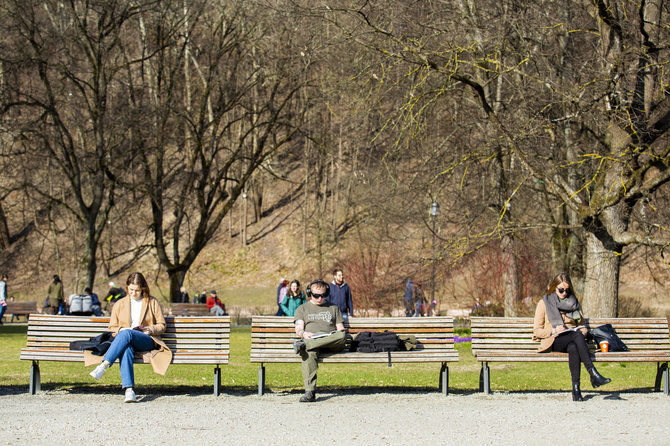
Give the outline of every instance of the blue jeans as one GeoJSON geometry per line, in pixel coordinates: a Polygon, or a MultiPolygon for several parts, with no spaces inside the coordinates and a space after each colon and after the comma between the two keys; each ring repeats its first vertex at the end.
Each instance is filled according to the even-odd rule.
{"type": "Polygon", "coordinates": [[[141,352],[153,350],[155,347],[155,343],[152,338],[148,335],[139,331],[129,329],[121,331],[115,336],[114,340],[104,356],[104,358],[111,366],[118,358],[123,388],[134,387],[134,377],[133,360],[135,351],[141,352]]]}
{"type": "Polygon", "coordinates": [[[0,305],[0,322],[2,322],[2,317],[3,317],[5,312],[7,308],[7,306],[0,305]]]}

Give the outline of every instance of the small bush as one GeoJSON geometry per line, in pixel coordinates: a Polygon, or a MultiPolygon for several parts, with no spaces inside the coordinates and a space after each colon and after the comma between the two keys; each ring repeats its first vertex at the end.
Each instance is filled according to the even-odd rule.
{"type": "Polygon", "coordinates": [[[492,304],[482,306],[478,308],[471,313],[471,316],[494,316],[499,317],[504,316],[504,306],[500,303],[490,303],[492,304]]]}

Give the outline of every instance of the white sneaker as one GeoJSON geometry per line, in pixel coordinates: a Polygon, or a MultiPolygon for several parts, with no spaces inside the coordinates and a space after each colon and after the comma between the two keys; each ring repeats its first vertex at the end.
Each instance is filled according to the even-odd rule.
{"type": "Polygon", "coordinates": [[[125,398],[124,402],[126,403],[137,402],[136,395],[133,388],[129,387],[125,389],[125,398]]]}
{"type": "Polygon", "coordinates": [[[91,373],[90,371],[90,376],[91,376],[97,380],[100,380],[105,372],[107,368],[105,364],[103,363],[102,363],[96,367],[91,373]]]}

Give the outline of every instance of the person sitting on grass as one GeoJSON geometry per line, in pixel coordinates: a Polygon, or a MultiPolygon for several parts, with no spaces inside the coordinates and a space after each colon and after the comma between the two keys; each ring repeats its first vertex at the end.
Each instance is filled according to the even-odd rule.
{"type": "Polygon", "coordinates": [[[310,300],[298,307],[294,315],[295,332],[301,339],[293,343],[295,353],[300,355],[302,359],[302,373],[304,382],[305,394],[300,398],[299,402],[316,402],[316,386],[319,352],[324,351],[341,351],[345,346],[346,335],[342,315],[337,306],[326,301],[330,290],[329,285],[321,279],[312,282],[307,286],[306,293],[310,300]]]}
{"type": "MultiPolygon", "coordinates": [[[[136,272],[130,275],[127,280],[127,295],[119,300],[113,307],[108,329],[113,332],[114,338],[101,363],[89,374],[99,381],[108,368],[119,358],[122,386],[125,392],[125,403],[136,402],[136,396],[134,390],[134,376],[133,361],[135,352],[146,352],[144,357],[151,362],[154,372],[164,375],[172,359],[172,353],[160,338],[166,327],[165,320],[159,303],[154,297],[150,296],[150,289],[142,273],[136,272]]],[[[92,355],[90,351],[85,351],[85,365],[88,366],[100,361],[100,357],[92,355]]]]}

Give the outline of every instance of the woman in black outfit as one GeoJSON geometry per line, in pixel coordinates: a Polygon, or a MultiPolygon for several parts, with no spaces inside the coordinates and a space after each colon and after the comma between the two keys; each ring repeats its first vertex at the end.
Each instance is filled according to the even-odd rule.
{"type": "Polygon", "coordinates": [[[571,328],[586,325],[580,304],[575,296],[570,278],[566,273],[560,273],[548,284],[547,293],[537,305],[534,321],[533,339],[540,342],[539,352],[567,352],[569,356],[569,365],[572,381],[572,395],[574,401],[583,401],[580,389],[580,362],[583,363],[590,375],[592,386],[596,388],[612,381],[608,378],[604,378],[595,368],[591,360],[585,337],[588,328],[581,328],[575,331],[565,331],[571,328]]]}

